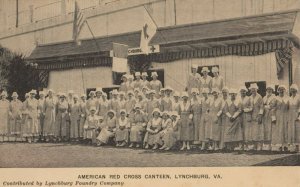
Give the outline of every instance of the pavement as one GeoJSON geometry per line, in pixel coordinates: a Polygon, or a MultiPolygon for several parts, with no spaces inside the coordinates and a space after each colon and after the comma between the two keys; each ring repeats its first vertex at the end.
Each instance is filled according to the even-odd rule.
{"type": "Polygon", "coordinates": [[[1,154],[0,159],[0,168],[57,168],[80,167],[219,167],[242,166],[300,166],[300,154],[261,152],[233,152],[229,153],[213,152],[202,152],[198,150],[186,151],[167,151],[151,150],[122,148],[118,148],[110,146],[98,147],[81,144],[57,143],[34,143],[30,144],[26,143],[8,143],[0,143],[0,150],[1,154]]]}

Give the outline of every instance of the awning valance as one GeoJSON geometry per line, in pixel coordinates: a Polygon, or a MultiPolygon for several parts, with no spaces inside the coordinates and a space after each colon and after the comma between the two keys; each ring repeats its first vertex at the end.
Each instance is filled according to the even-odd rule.
{"type": "Polygon", "coordinates": [[[25,58],[29,62],[38,63],[38,69],[61,69],[78,67],[89,66],[112,66],[111,52],[115,43],[126,45],[130,47],[138,47],[140,43],[140,36],[141,34],[139,30],[138,32],[134,32],[122,34],[108,36],[94,39],[82,40],[80,45],[78,45],[73,41],[52,44],[40,45],[35,48],[29,57],[25,58]]]}
{"type": "Polygon", "coordinates": [[[171,52],[193,50],[204,48],[211,48],[215,46],[225,46],[235,44],[243,44],[257,42],[263,42],[278,39],[289,39],[298,44],[298,40],[297,35],[293,34],[296,18],[299,13],[299,9],[294,11],[282,12],[239,18],[225,20],[221,20],[202,23],[189,24],[159,28],[158,29],[155,35],[150,42],[150,45],[160,45],[160,50],[162,53],[167,52],[171,52]]]}

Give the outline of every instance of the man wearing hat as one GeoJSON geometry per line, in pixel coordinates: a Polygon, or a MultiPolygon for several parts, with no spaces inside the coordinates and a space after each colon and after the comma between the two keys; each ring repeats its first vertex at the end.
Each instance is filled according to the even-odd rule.
{"type": "Polygon", "coordinates": [[[197,88],[199,91],[200,85],[200,76],[201,78],[200,74],[197,73],[198,65],[194,64],[192,66],[192,70],[191,70],[192,72],[190,73],[188,78],[186,90],[187,90],[190,95],[191,93],[191,89],[193,88],[197,88]]]}
{"type": "Polygon", "coordinates": [[[252,140],[254,144],[254,149],[257,150],[262,150],[262,146],[263,140],[264,130],[262,122],[262,118],[264,113],[263,100],[261,96],[257,93],[258,89],[258,87],[256,83],[252,83],[249,88],[249,89],[251,93],[250,100],[252,104],[253,108],[252,113],[252,126],[251,130],[252,134],[252,140]]]}
{"type": "Polygon", "coordinates": [[[217,88],[218,90],[222,90],[224,86],[224,81],[223,77],[219,75],[219,68],[217,67],[212,67],[212,72],[214,76],[211,81],[211,88],[217,88]]]}
{"type": "Polygon", "coordinates": [[[134,111],[135,111],[132,117],[131,127],[130,132],[130,141],[131,143],[129,147],[133,147],[134,145],[137,149],[138,148],[140,147],[142,142],[143,142],[143,136],[146,130],[147,122],[147,117],[141,110],[141,106],[138,104],[137,103],[134,107],[134,111]]]}
{"type": "Polygon", "coordinates": [[[6,91],[2,91],[0,95],[0,122],[1,120],[0,127],[0,142],[6,141],[5,140],[5,139],[9,133],[8,124],[9,126],[9,101],[5,98],[7,98],[7,93],[6,91]]]}
{"type": "Polygon", "coordinates": [[[21,112],[23,104],[22,103],[18,98],[18,96],[17,92],[13,92],[12,97],[13,98],[11,102],[10,101],[9,112],[10,119],[9,122],[10,132],[12,136],[14,136],[15,141],[18,139],[16,138],[21,138],[21,128],[22,112],[21,112]]]}
{"type": "Polygon", "coordinates": [[[153,72],[151,73],[152,81],[150,81],[150,86],[153,91],[154,89],[156,93],[159,93],[162,88],[162,84],[160,80],[156,79],[158,78],[158,76],[157,72],[153,72]]]}
{"type": "Polygon", "coordinates": [[[201,93],[203,88],[208,88],[210,93],[211,89],[211,85],[212,77],[207,74],[211,71],[207,68],[209,67],[203,67],[201,71],[202,75],[202,77],[200,79],[200,91],[201,93]]]}
{"type": "Polygon", "coordinates": [[[272,125],[275,121],[275,107],[276,97],[274,94],[275,89],[275,85],[267,85],[266,88],[266,95],[263,99],[264,109],[263,121],[264,127],[264,145],[267,145],[267,148],[270,152],[271,150],[271,139],[272,125]]]}

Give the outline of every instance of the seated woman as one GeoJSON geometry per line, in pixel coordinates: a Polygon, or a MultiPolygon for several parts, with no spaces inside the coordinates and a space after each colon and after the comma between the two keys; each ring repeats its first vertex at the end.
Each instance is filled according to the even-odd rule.
{"type": "Polygon", "coordinates": [[[120,116],[118,120],[117,120],[116,137],[116,142],[117,142],[116,146],[119,147],[124,147],[128,142],[129,134],[129,130],[130,126],[128,118],[126,116],[127,114],[125,109],[122,109],[120,112],[120,116]]]}
{"type": "Polygon", "coordinates": [[[105,121],[101,129],[100,133],[97,138],[97,145],[100,146],[106,144],[107,144],[109,139],[115,136],[116,126],[117,123],[115,111],[113,110],[109,110],[107,113],[107,118],[106,116],[105,121]]]}
{"type": "Polygon", "coordinates": [[[96,143],[96,129],[98,129],[99,125],[99,118],[96,114],[96,107],[91,107],[90,110],[90,114],[91,115],[87,116],[84,127],[86,141],[87,139],[89,143],[92,144],[96,143]]]}
{"type": "Polygon", "coordinates": [[[155,108],[152,113],[153,117],[149,122],[147,126],[145,138],[144,140],[145,144],[145,149],[147,149],[150,147],[148,146],[153,146],[153,149],[157,149],[158,147],[158,140],[156,139],[160,139],[159,136],[159,132],[161,129],[161,123],[162,121],[160,117],[160,110],[157,108],[155,108]]]}
{"type": "Polygon", "coordinates": [[[131,145],[130,143],[129,147],[133,147],[135,145],[136,148],[139,148],[141,145],[143,138],[143,133],[145,132],[147,123],[147,118],[145,114],[141,111],[141,107],[140,104],[136,104],[134,108],[134,112],[130,118],[131,118],[130,138],[131,145]]]}
{"type": "Polygon", "coordinates": [[[162,150],[170,150],[173,145],[174,145],[176,141],[174,136],[173,123],[172,119],[171,118],[172,113],[170,112],[163,112],[162,117],[162,128],[163,130],[159,133],[160,135],[160,140],[161,141],[157,142],[164,145],[159,149],[162,150]]]}

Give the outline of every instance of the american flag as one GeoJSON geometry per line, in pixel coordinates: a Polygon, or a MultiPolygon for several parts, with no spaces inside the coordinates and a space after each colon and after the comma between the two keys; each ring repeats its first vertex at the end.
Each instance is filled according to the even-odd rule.
{"type": "Polygon", "coordinates": [[[77,44],[80,43],[79,40],[79,35],[83,26],[86,21],[86,19],[82,12],[81,12],[79,7],[77,1],[75,1],[75,9],[74,14],[73,31],[73,39],[77,44]]]}

